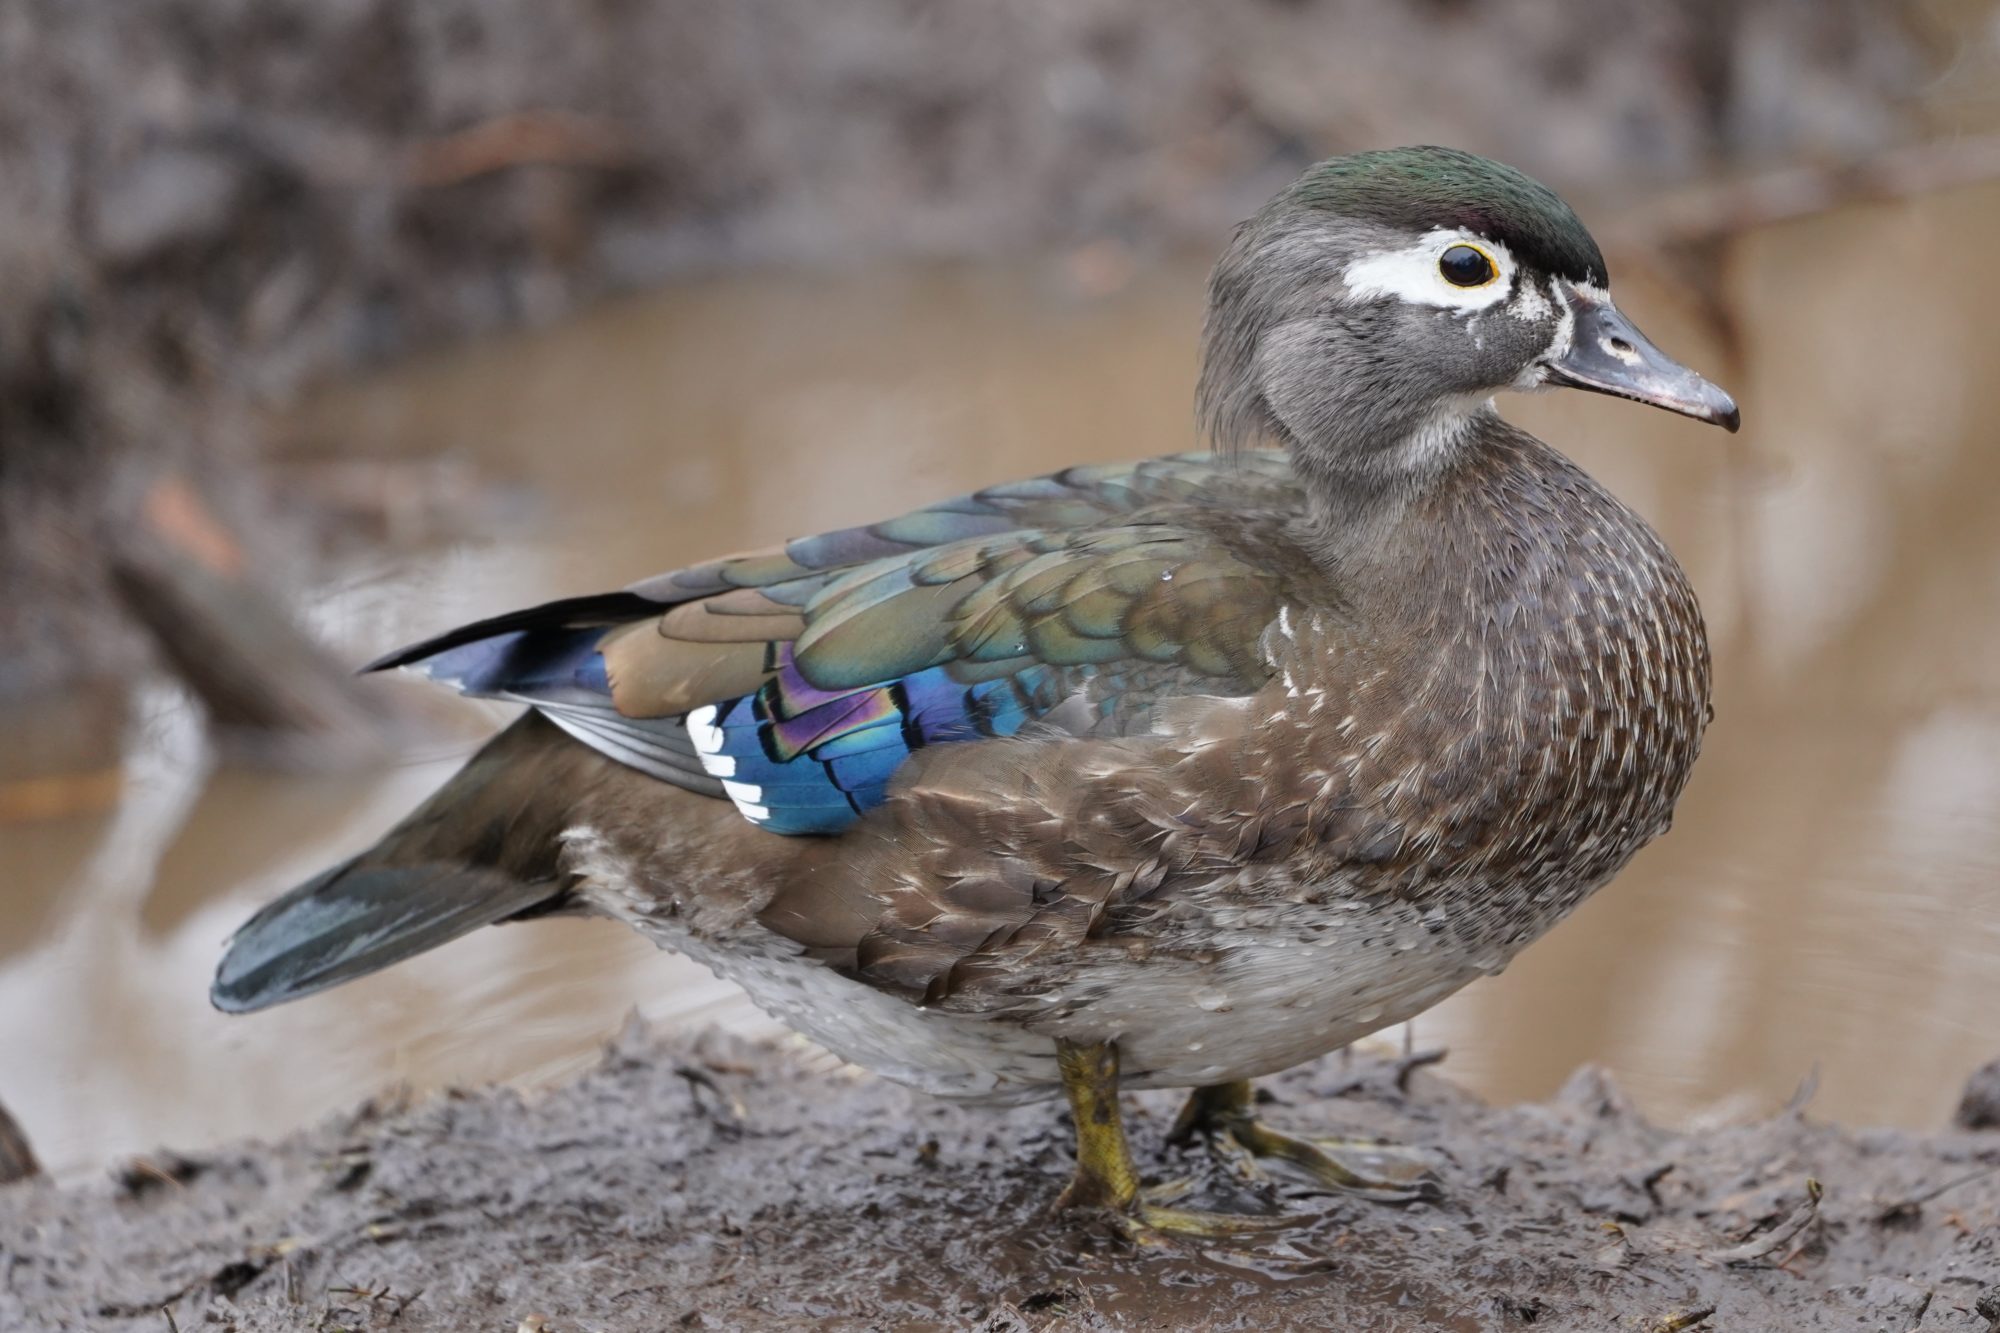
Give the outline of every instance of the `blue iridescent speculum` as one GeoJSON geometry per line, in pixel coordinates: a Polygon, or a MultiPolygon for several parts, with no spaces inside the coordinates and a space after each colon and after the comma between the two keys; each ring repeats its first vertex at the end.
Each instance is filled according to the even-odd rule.
{"type": "Polygon", "coordinates": [[[1012,735],[1048,707],[1015,675],[965,685],[941,665],[878,685],[832,691],[812,685],[799,671],[791,645],[779,645],[776,673],[754,693],[691,712],[687,724],[703,764],[750,821],[779,834],[836,833],[885,798],[890,778],[916,748],[953,741],[1012,735]]]}

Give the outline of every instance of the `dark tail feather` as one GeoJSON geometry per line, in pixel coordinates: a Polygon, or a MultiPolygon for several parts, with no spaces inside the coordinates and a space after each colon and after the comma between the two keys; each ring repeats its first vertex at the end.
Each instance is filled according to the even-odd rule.
{"type": "Polygon", "coordinates": [[[549,883],[523,883],[499,871],[450,865],[370,866],[354,861],[325,872],[268,905],[235,933],[219,966],[211,991],[212,1004],[226,1012],[249,1012],[308,995],[383,968],[532,907],[552,895],[549,883]]]}
{"type": "Polygon", "coordinates": [[[369,851],[298,886],[256,914],[230,940],[211,988],[212,1003],[226,1012],[248,1012],[308,995],[396,963],[489,924],[514,916],[562,894],[565,885],[557,863],[559,834],[589,766],[605,763],[531,712],[494,738],[435,794],[369,851]]]}

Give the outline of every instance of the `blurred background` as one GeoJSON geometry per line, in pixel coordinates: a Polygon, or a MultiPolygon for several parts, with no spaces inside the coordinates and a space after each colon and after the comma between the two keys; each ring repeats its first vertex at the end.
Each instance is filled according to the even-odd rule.
{"type": "Polygon", "coordinates": [[[1204,270],[1230,226],[1313,159],[1357,147],[1443,141],[1502,157],[1562,189],[1606,244],[1622,304],[1659,343],[1736,392],[1747,424],[1737,438],[1609,400],[1549,394],[1502,408],[1574,455],[1664,532],[1702,593],[1717,656],[1717,722],[1673,833],[1518,964],[1417,1022],[1416,1045],[1451,1047],[1447,1072],[1496,1099],[1544,1096],[1580,1061],[1608,1065],[1652,1116],[1682,1125],[1768,1113],[1817,1074],[1816,1113],[1854,1122],[1943,1125],[1968,1073],[2000,1052],[2000,530],[1992,517],[2000,410],[2000,18],[1990,0],[1420,0],[1005,0],[431,0],[12,0],[0,12],[0,1092],[49,1168],[70,1173],[153,1147],[279,1134],[394,1083],[545,1082],[584,1065],[624,1015],[769,1030],[734,990],[610,923],[547,922],[482,932],[412,966],[248,1020],[212,1013],[204,991],[223,939],[256,904],[380,834],[508,714],[396,680],[351,678],[352,664],[451,624],[1066,465],[1195,447],[1190,399],[1204,270]]]}

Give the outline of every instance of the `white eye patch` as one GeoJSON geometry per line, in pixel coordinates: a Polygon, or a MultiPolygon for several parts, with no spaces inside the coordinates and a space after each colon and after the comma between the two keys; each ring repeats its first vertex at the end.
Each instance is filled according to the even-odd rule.
{"type": "Polygon", "coordinates": [[[1367,255],[1349,264],[1342,274],[1349,290],[1358,296],[1382,296],[1417,304],[1472,313],[1487,309],[1504,300],[1511,288],[1516,263],[1505,245],[1460,230],[1434,229],[1410,247],[1367,255]],[[1445,278],[1438,264],[1445,252],[1457,245],[1470,245],[1490,257],[1497,273],[1492,281],[1475,287],[1460,287],[1445,278]]]}

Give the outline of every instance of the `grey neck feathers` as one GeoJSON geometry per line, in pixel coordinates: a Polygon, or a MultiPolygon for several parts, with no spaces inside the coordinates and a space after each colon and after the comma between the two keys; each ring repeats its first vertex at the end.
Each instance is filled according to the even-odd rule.
{"type": "Polygon", "coordinates": [[[1428,537],[1412,527],[1425,527],[1426,502],[1447,486],[1464,461],[1482,424],[1499,422],[1489,407],[1441,411],[1377,445],[1358,460],[1304,444],[1281,431],[1306,495],[1305,527],[1297,536],[1322,569],[1352,588],[1373,581],[1375,574],[1387,575],[1392,583],[1416,575],[1407,561],[1410,538],[1421,548],[1428,537]]]}
{"type": "Polygon", "coordinates": [[[1366,341],[1322,320],[1299,320],[1258,332],[1232,308],[1226,290],[1212,290],[1197,397],[1199,422],[1216,448],[1229,451],[1271,443],[1286,447],[1307,494],[1309,527],[1301,539],[1330,573],[1350,572],[1396,544],[1390,539],[1414,501],[1438,485],[1481,425],[1498,420],[1486,396],[1425,393],[1422,374],[1397,374],[1365,356],[1366,341]]]}

